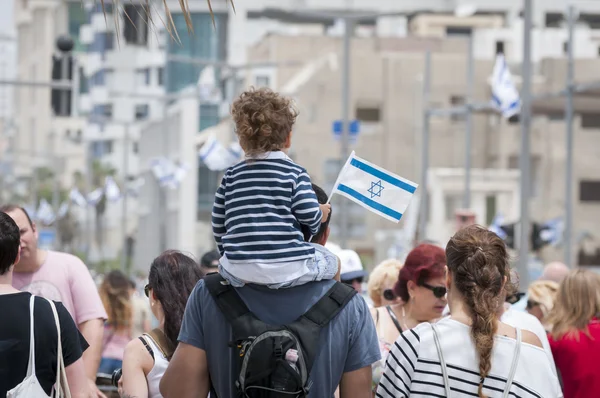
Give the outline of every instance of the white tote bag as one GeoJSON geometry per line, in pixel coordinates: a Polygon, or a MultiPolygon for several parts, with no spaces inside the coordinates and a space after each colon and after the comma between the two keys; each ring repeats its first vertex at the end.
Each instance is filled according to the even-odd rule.
{"type": "MultiPolygon", "coordinates": [[[[26,377],[19,385],[7,392],[6,398],[49,398],[40,384],[36,376],[35,365],[35,348],[34,325],[34,307],[35,297],[33,294],[30,299],[30,348],[28,365],[26,377]]],[[[57,351],[57,375],[55,384],[51,393],[51,398],[71,398],[71,396],[67,382],[62,352],[61,335],[61,330],[58,315],[54,303],[47,299],[52,309],[57,329],[58,340],[57,351]]]]}

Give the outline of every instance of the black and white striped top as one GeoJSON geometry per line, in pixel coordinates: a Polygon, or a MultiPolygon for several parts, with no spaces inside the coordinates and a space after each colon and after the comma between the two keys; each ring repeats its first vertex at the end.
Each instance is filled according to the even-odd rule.
{"type": "MultiPolygon", "coordinates": [[[[376,394],[380,398],[427,397],[446,398],[442,372],[431,326],[425,323],[403,333],[395,343],[387,358],[386,368],[376,394]]],[[[480,379],[478,368],[478,356],[470,335],[470,327],[447,317],[437,323],[440,343],[448,374],[452,397],[478,397],[477,391],[480,379]]],[[[509,396],[515,398],[563,398],[559,383],[552,369],[548,358],[543,349],[522,342],[519,360],[509,396]]],[[[496,335],[492,357],[492,367],[489,376],[485,378],[483,392],[490,398],[502,397],[512,363],[516,339],[496,335]]]]}
{"type": "Polygon", "coordinates": [[[308,174],[304,168],[296,164],[282,151],[269,152],[254,159],[242,161],[227,170],[216,193],[212,214],[213,233],[220,253],[226,257],[229,264],[268,263],[292,263],[314,258],[315,250],[309,243],[305,242],[301,226],[306,226],[312,234],[316,234],[320,228],[322,213],[308,174]]]}

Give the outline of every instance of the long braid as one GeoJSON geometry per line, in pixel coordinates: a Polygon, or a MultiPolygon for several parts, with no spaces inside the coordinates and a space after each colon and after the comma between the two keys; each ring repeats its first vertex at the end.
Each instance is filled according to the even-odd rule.
{"type": "Polygon", "coordinates": [[[470,226],[456,233],[447,245],[446,252],[448,266],[453,277],[454,284],[464,298],[472,321],[471,334],[479,359],[479,372],[481,377],[478,389],[479,398],[486,398],[483,392],[483,381],[490,373],[494,338],[498,328],[497,312],[504,290],[504,284],[509,274],[508,255],[504,242],[493,233],[481,227],[475,226],[470,226]]]}

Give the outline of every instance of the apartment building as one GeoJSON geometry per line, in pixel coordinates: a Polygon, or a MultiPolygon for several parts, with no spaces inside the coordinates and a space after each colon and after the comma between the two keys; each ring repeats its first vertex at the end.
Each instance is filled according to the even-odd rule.
{"type": "MultiPolygon", "coordinates": [[[[414,181],[419,181],[422,117],[422,87],[425,50],[432,51],[432,78],[430,106],[445,108],[463,103],[466,86],[466,39],[451,38],[356,38],[352,40],[351,71],[351,118],[360,121],[360,132],[350,144],[358,155],[414,181]]],[[[295,97],[300,110],[292,148],[296,160],[307,168],[314,182],[330,190],[339,171],[340,143],[332,131],[332,123],[341,117],[340,38],[270,35],[249,51],[251,61],[313,60],[314,68],[281,69],[273,71],[274,88],[295,97]],[[338,62],[318,62],[331,53],[338,62]],[[301,81],[295,77],[300,74],[305,75],[300,84],[288,84],[301,81]]],[[[532,126],[532,218],[538,222],[564,214],[564,125],[559,114],[552,114],[540,104],[532,126]]],[[[600,238],[600,230],[593,221],[600,211],[600,201],[592,194],[598,185],[591,165],[598,163],[598,148],[594,143],[599,127],[596,114],[588,112],[577,115],[575,123],[576,134],[575,147],[575,179],[582,196],[575,199],[575,231],[600,238]]],[[[472,163],[475,169],[494,169],[509,170],[518,168],[520,127],[517,119],[505,120],[498,115],[492,113],[474,115],[472,163]]],[[[465,153],[464,136],[465,126],[462,116],[434,117],[431,121],[430,167],[461,169],[464,165],[465,153]]],[[[350,214],[350,245],[366,253],[375,246],[377,231],[397,229],[395,225],[352,204],[350,214]]],[[[549,58],[542,61],[534,80],[534,91],[541,92],[564,85],[565,68],[564,61],[549,58]]],[[[489,82],[493,66],[493,59],[477,59],[475,67],[475,99],[481,103],[491,98],[489,82]]],[[[462,191],[457,189],[443,197],[446,226],[454,223],[456,210],[462,207],[462,191]]],[[[514,208],[500,208],[500,203],[510,203],[490,196],[483,207],[480,223],[489,223],[497,211],[514,214],[514,208]]],[[[577,74],[582,80],[591,79],[600,61],[596,59],[577,60],[577,74]]],[[[441,241],[445,238],[435,233],[436,225],[430,225],[431,237],[441,241]]],[[[550,248],[545,255],[555,258],[560,253],[550,248]]],[[[336,239],[339,230],[334,225],[331,238],[336,239]]],[[[509,202],[515,207],[519,202],[509,202]]]]}

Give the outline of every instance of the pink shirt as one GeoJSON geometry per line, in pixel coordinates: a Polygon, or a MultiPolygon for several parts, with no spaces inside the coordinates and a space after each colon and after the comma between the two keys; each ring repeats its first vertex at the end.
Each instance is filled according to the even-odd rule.
{"type": "Polygon", "coordinates": [[[88,269],[80,259],[67,253],[48,251],[46,259],[37,272],[25,273],[14,272],[12,284],[14,288],[53,300],[62,302],[78,326],[91,319],[107,319],[107,315],[100,298],[95,284],[88,269]]]}

